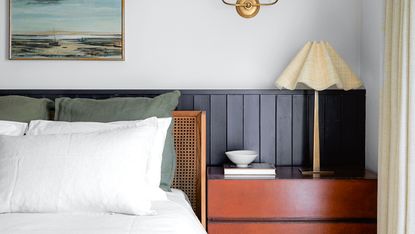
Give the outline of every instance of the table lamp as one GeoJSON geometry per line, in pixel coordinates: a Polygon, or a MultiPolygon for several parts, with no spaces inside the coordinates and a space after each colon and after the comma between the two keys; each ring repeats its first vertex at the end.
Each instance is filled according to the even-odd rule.
{"type": "Polygon", "coordinates": [[[331,174],[335,172],[331,171],[322,171],[320,167],[320,149],[319,126],[319,102],[318,92],[335,85],[339,89],[347,90],[356,89],[362,86],[362,81],[354,74],[346,63],[328,42],[308,42],[292,61],[275,82],[276,87],[292,90],[297,89],[297,84],[301,83],[315,90],[314,95],[314,119],[313,142],[313,166],[312,170],[299,169],[303,175],[308,175],[331,174]]]}

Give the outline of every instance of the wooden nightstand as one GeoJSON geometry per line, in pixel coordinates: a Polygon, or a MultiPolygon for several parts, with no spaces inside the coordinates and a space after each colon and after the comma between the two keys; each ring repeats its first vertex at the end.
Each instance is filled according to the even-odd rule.
{"type": "Polygon", "coordinates": [[[224,178],[222,167],[208,167],[208,234],[224,233],[229,234],[236,233],[240,234],[247,233],[282,233],[286,234],[293,233],[317,234],[326,233],[360,233],[365,234],[376,233],[377,197],[377,176],[369,171],[345,171],[337,170],[335,175],[316,178],[302,176],[296,167],[277,167],[277,178],[269,180],[245,180],[240,179],[232,180],[224,178]]]}

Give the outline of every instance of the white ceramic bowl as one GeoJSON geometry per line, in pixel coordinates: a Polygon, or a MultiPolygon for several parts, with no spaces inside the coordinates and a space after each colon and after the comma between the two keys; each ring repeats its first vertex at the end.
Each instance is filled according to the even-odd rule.
{"type": "Polygon", "coordinates": [[[225,152],[225,153],[230,160],[239,167],[246,167],[256,159],[258,155],[257,152],[249,150],[238,150],[236,151],[231,151],[225,152]]]}

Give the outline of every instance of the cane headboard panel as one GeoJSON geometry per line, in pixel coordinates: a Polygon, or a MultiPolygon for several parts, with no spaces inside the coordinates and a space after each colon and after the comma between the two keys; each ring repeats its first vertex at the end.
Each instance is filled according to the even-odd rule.
{"type": "Polygon", "coordinates": [[[192,207],[204,226],[206,222],[206,168],[206,119],[205,112],[199,111],[173,111],[174,121],[174,135],[176,154],[177,156],[176,171],[173,184],[173,187],[184,191],[187,195],[191,203],[192,207]]]}

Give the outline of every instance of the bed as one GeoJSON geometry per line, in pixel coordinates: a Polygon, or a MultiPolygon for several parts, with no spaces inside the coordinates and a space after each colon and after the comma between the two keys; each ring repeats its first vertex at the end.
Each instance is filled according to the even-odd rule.
{"type": "Polygon", "coordinates": [[[106,233],[110,234],[127,233],[194,233],[207,233],[204,229],[206,222],[206,199],[205,195],[206,175],[205,143],[206,121],[205,113],[200,111],[175,111],[173,115],[174,123],[174,138],[177,157],[177,167],[172,192],[167,192],[167,201],[152,201],[152,209],[156,210],[157,215],[151,216],[140,216],[117,214],[82,214],[60,213],[13,213],[0,215],[0,233],[79,233],[106,233]]]}
{"type": "Polygon", "coordinates": [[[184,194],[181,190],[174,189],[173,191],[168,193],[168,201],[163,201],[153,202],[153,208],[159,213],[155,216],[137,216],[117,214],[34,214],[6,214],[0,215],[0,233],[15,234],[19,233],[66,234],[78,233],[103,234],[122,234],[120,233],[142,234],[187,233],[191,234],[204,233],[203,227],[198,220],[184,194]]]}

